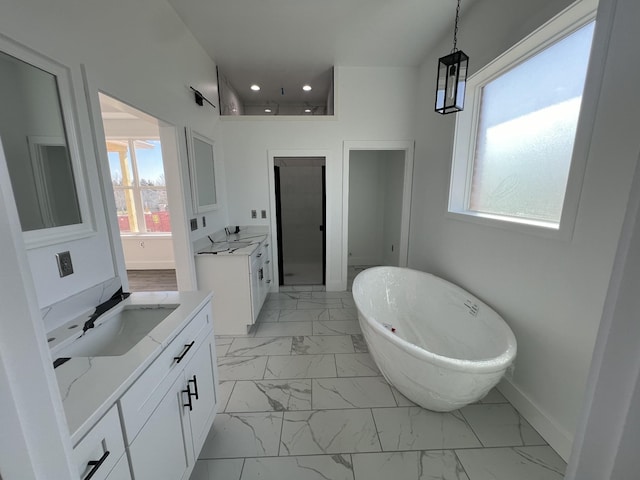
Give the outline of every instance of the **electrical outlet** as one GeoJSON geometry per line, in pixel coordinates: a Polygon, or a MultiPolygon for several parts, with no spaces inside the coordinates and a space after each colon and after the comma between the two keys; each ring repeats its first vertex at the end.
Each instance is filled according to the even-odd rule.
{"type": "Polygon", "coordinates": [[[251,212],[251,217],[252,219],[256,219],[257,217],[257,211],[254,209],[252,209],[251,212]]]}
{"type": "Polygon", "coordinates": [[[58,266],[60,277],[64,277],[73,274],[73,267],[71,259],[70,252],[66,251],[67,252],[61,252],[56,254],[56,258],[58,266]]]}
{"type": "Polygon", "coordinates": [[[261,210],[261,217],[262,219],[266,219],[267,218],[267,214],[265,209],[261,210]]]}
{"type": "Polygon", "coordinates": [[[197,218],[194,218],[190,220],[190,225],[191,231],[197,230],[198,227],[197,218]]]}
{"type": "Polygon", "coordinates": [[[206,227],[206,216],[202,216],[202,226],[203,228],[206,227]]]}

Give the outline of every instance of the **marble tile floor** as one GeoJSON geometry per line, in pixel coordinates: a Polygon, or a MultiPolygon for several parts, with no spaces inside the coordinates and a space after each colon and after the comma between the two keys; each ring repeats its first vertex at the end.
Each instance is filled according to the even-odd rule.
{"type": "Polygon", "coordinates": [[[329,292],[296,286],[278,294],[270,294],[256,325],[247,336],[216,338],[220,383],[219,410],[190,480],[561,480],[564,475],[565,463],[496,389],[476,404],[448,413],[436,413],[417,407],[386,382],[373,362],[360,332],[351,292],[329,292]]]}

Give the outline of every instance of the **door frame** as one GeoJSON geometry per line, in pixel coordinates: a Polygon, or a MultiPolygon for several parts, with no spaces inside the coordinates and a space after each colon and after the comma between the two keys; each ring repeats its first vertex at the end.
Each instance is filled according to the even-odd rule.
{"type": "MultiPolygon", "coordinates": [[[[280,274],[279,265],[280,261],[277,248],[273,248],[273,245],[278,245],[279,239],[277,227],[276,208],[275,181],[275,158],[284,157],[294,157],[298,158],[311,157],[324,157],[325,161],[325,176],[332,157],[330,150],[302,149],[294,149],[290,150],[268,150],[267,153],[268,160],[267,161],[270,210],[270,222],[272,253],[273,277],[279,279],[280,274]]],[[[331,206],[327,204],[331,200],[328,196],[324,202],[324,207],[326,211],[324,222],[324,233],[325,237],[324,246],[325,254],[326,258],[324,275],[326,288],[327,279],[332,278],[330,268],[331,246],[326,239],[331,237],[331,219],[329,218],[331,210],[331,206]]],[[[271,292],[276,293],[279,291],[279,282],[271,282],[271,292]]]]}
{"type": "Polygon", "coordinates": [[[181,130],[173,124],[123,100],[109,91],[98,87],[97,83],[83,67],[82,72],[93,134],[94,146],[98,164],[98,173],[102,183],[102,197],[107,223],[107,229],[111,238],[110,245],[115,271],[125,291],[129,290],[124,254],[116,213],[116,209],[111,182],[105,138],[98,93],[103,93],[158,120],[168,198],[171,206],[171,225],[174,257],[178,291],[196,290],[197,285],[190,233],[187,229],[188,221],[187,206],[183,191],[184,182],[180,158],[186,158],[186,144],[181,130]]]}
{"type": "Polygon", "coordinates": [[[350,157],[351,150],[379,151],[404,151],[404,174],[402,207],[399,252],[399,266],[405,268],[408,264],[410,218],[415,141],[345,141],[343,148],[343,214],[342,223],[343,227],[342,256],[342,278],[345,290],[347,288],[348,276],[348,261],[349,189],[350,157]]]}

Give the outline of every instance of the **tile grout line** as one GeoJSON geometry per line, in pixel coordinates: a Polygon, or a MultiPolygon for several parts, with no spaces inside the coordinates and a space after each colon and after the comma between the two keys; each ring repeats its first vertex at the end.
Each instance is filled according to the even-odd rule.
{"type": "Polygon", "coordinates": [[[349,455],[350,462],[352,469],[352,476],[353,480],[357,480],[356,478],[355,467],[353,457],[353,453],[349,453],[348,455],[349,455]]]}
{"type": "Polygon", "coordinates": [[[231,391],[226,401],[223,409],[221,413],[226,413],[226,408],[227,410],[232,394],[233,396],[233,391],[234,391],[238,381],[237,380],[233,380],[233,386],[231,387],[231,391]]]}
{"type": "MultiPolygon", "coordinates": [[[[384,450],[382,446],[380,435],[375,418],[374,414],[373,413],[373,408],[369,408],[371,416],[374,426],[380,447],[380,452],[384,452],[384,450]]],[[[355,474],[355,468],[354,470],[354,476],[355,474]]]]}
{"type": "Polygon", "coordinates": [[[241,469],[240,473],[240,477],[239,475],[238,480],[242,480],[242,478],[244,471],[245,466],[247,457],[245,457],[241,460],[243,460],[241,469]]]}
{"type": "Polygon", "coordinates": [[[269,360],[270,356],[268,355],[267,354],[267,358],[265,362],[265,366],[263,372],[263,374],[260,380],[264,380],[266,375],[267,367],[269,360]]]}
{"type": "Polygon", "coordinates": [[[456,449],[452,449],[452,451],[457,462],[460,466],[467,477],[468,479],[472,480],[467,471],[464,465],[458,455],[456,449]]]}
{"type": "Polygon", "coordinates": [[[465,423],[473,433],[476,438],[479,442],[482,447],[486,449],[486,447],[475,430],[470,423],[462,411],[462,409],[458,409],[457,411],[459,412],[463,419],[465,423]]]}
{"type": "Polygon", "coordinates": [[[280,457],[281,455],[280,456],[282,445],[282,437],[284,425],[284,417],[285,413],[284,411],[282,412],[281,425],[279,439],[278,447],[278,451],[277,456],[280,457]]]}

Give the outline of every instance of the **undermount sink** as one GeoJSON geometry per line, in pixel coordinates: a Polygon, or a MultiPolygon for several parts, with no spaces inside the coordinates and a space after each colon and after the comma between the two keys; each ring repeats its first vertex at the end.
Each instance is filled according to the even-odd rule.
{"type": "Polygon", "coordinates": [[[170,314],[176,309],[179,305],[127,305],[123,307],[115,307],[112,312],[107,312],[101,317],[96,320],[95,327],[89,329],[66,346],[55,353],[58,358],[81,357],[118,356],[125,354],[145,337],[170,314]]]}

